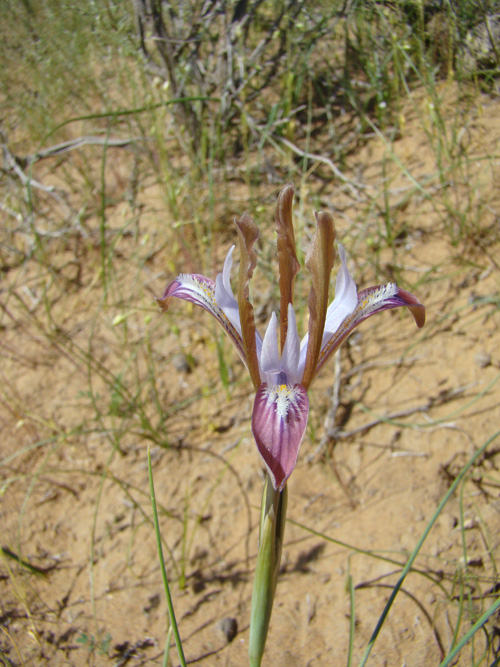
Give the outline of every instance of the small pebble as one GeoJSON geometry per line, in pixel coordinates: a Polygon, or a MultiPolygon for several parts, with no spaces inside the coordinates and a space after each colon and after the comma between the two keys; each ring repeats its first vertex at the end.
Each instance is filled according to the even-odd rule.
{"type": "Polygon", "coordinates": [[[148,602],[147,606],[144,607],[144,612],[149,613],[154,610],[158,608],[160,604],[160,595],[158,594],[154,594],[148,598],[148,602]]]}
{"type": "Polygon", "coordinates": [[[182,354],[176,354],[172,359],[172,363],[175,369],[179,372],[187,374],[191,373],[192,369],[190,365],[188,360],[185,355],[181,353],[182,354]]]}
{"type": "Polygon", "coordinates": [[[464,522],[463,525],[464,530],[469,530],[477,528],[479,524],[477,520],[478,519],[472,518],[464,522]]]}
{"type": "Polygon", "coordinates": [[[491,355],[484,350],[482,350],[475,355],[474,360],[476,364],[477,365],[481,368],[483,368],[488,367],[491,363],[491,355]]]}
{"type": "Polygon", "coordinates": [[[225,617],[219,620],[216,627],[218,631],[226,641],[228,643],[232,642],[235,637],[237,633],[238,628],[236,619],[232,617],[225,617]]]}
{"type": "Polygon", "coordinates": [[[453,514],[444,512],[441,514],[440,521],[441,525],[446,532],[451,533],[456,527],[458,523],[457,518],[453,514]]]}

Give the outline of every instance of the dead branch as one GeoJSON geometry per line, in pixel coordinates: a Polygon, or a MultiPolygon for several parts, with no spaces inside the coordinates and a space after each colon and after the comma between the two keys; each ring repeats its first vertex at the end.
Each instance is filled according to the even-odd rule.
{"type": "Polygon", "coordinates": [[[113,139],[104,137],[88,135],[80,137],[63,142],[25,157],[24,162],[28,165],[44,159],[60,155],[87,145],[95,145],[109,147],[128,147],[138,142],[144,141],[147,139],[142,137],[119,139],[113,139]]]}

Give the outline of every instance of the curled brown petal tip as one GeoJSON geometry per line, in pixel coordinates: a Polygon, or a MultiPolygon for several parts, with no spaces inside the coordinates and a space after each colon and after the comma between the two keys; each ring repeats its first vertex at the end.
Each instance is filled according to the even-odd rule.
{"type": "Polygon", "coordinates": [[[256,332],[253,308],[249,300],[249,283],[257,262],[257,257],[253,246],[259,237],[259,230],[253,218],[245,213],[239,220],[235,220],[238,232],[240,252],[240,263],[238,287],[238,304],[242,333],[243,346],[248,369],[255,389],[261,385],[256,345],[256,332]]]}
{"type": "Polygon", "coordinates": [[[426,314],[425,307],[412,294],[400,288],[398,290],[398,296],[406,303],[404,303],[410,311],[418,328],[422,328],[424,326],[426,319],[426,314]]]}

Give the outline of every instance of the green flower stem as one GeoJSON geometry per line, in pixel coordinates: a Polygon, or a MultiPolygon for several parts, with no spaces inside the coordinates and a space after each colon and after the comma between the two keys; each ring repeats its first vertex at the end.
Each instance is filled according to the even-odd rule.
{"type": "Polygon", "coordinates": [[[250,667],[260,667],[266,641],[280,566],[282,548],[286,515],[287,497],[287,490],[286,485],[282,492],[275,491],[268,477],[265,484],[262,501],[260,526],[259,543],[252,598],[249,646],[250,667]]]}

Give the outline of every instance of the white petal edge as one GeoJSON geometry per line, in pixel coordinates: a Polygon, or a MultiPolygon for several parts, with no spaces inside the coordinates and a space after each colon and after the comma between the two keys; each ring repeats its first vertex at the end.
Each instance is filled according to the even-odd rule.
{"type": "MultiPolygon", "coordinates": [[[[353,313],[357,306],[358,299],[357,294],[357,288],[354,280],[348,269],[345,250],[342,244],[338,244],[338,251],[341,262],[341,266],[337,275],[335,293],[334,299],[327,309],[325,324],[322,340],[322,352],[336,333],[338,329],[347,317],[353,313]]],[[[308,337],[308,332],[301,341],[300,350],[300,359],[298,367],[298,377],[300,382],[304,370],[307,351],[308,337]]]]}
{"type": "Polygon", "coordinates": [[[288,320],[287,335],[281,358],[281,368],[286,373],[288,384],[295,384],[297,381],[297,373],[300,356],[300,341],[297,328],[295,312],[292,304],[288,304],[288,320]]]}
{"type": "Polygon", "coordinates": [[[335,334],[345,318],[355,310],[358,301],[357,288],[355,283],[347,267],[345,250],[340,243],[338,247],[341,265],[336,281],[335,298],[328,308],[327,313],[322,344],[322,349],[329,339],[335,334]]]}
{"type": "Polygon", "coordinates": [[[234,244],[229,250],[225,259],[223,271],[217,275],[215,286],[215,299],[219,307],[224,313],[233,326],[238,332],[240,336],[242,335],[240,318],[239,313],[238,303],[233,294],[230,282],[230,278],[233,260],[232,256],[235,248],[234,244]]]}
{"type": "Polygon", "coordinates": [[[260,357],[260,361],[261,379],[265,382],[267,381],[271,384],[275,384],[274,375],[280,372],[281,368],[277,336],[277,317],[275,312],[273,312],[264,336],[260,357]],[[267,379],[269,373],[272,376],[267,379]]]}

